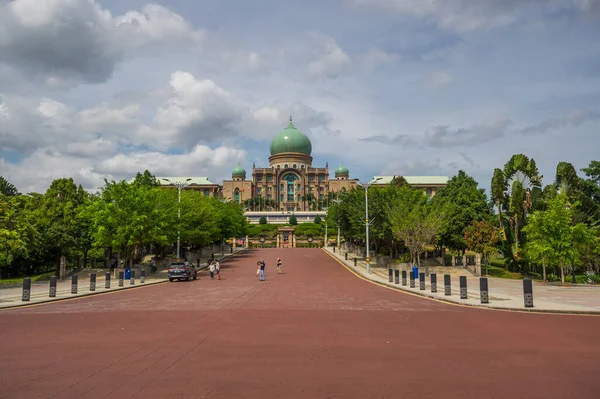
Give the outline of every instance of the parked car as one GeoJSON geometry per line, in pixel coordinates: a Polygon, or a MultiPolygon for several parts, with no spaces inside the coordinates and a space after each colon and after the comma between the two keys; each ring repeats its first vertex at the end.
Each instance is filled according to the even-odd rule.
{"type": "Polygon", "coordinates": [[[171,264],[168,270],[169,281],[172,282],[176,279],[180,280],[184,279],[188,281],[192,279],[195,280],[197,279],[197,271],[194,267],[190,265],[186,265],[185,263],[181,262],[176,262],[171,264]]]}

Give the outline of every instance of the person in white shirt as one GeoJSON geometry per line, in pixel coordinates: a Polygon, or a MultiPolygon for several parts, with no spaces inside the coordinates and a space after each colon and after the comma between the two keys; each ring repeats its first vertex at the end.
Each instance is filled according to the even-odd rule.
{"type": "Polygon", "coordinates": [[[209,267],[209,271],[211,279],[214,279],[214,275],[215,271],[216,268],[214,263],[211,263],[209,267]]]}
{"type": "Polygon", "coordinates": [[[215,263],[215,270],[217,278],[217,280],[219,280],[221,279],[220,274],[220,264],[217,260],[215,263]]]}

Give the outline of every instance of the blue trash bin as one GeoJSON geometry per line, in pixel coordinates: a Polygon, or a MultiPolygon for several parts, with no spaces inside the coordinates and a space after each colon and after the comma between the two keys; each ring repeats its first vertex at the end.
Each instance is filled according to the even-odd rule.
{"type": "Polygon", "coordinates": [[[131,268],[125,268],[124,278],[125,280],[129,280],[131,277],[131,268]]]}
{"type": "Polygon", "coordinates": [[[414,265],[412,269],[414,278],[415,278],[415,280],[419,279],[419,276],[418,269],[417,265],[414,265]]]}

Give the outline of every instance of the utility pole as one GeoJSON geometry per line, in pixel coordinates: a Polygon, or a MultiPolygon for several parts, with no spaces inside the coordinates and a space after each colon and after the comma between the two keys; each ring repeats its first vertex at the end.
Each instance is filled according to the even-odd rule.
{"type": "Polygon", "coordinates": [[[366,259],[365,257],[367,273],[370,273],[370,255],[369,232],[369,227],[372,222],[373,221],[369,221],[368,195],[368,188],[373,184],[382,178],[379,178],[374,180],[366,182],[359,182],[359,185],[365,189],[365,211],[366,217],[365,215],[366,237],[366,259]]]}
{"type": "Polygon", "coordinates": [[[192,180],[191,178],[187,178],[184,182],[171,182],[169,179],[163,178],[163,180],[176,187],[177,187],[178,191],[178,221],[177,244],[177,255],[176,255],[179,262],[180,254],[180,230],[179,226],[180,218],[180,213],[181,193],[182,189],[189,185],[188,181],[192,180]]]}

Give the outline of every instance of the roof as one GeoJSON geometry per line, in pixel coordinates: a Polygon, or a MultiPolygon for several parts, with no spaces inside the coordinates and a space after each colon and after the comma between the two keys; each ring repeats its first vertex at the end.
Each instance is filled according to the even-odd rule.
{"type": "Polygon", "coordinates": [[[291,117],[288,125],[284,130],[273,137],[270,146],[270,151],[271,155],[274,155],[282,153],[291,152],[301,153],[310,156],[312,151],[312,145],[309,138],[304,134],[296,129],[292,122],[291,117]]]}
{"type": "MultiPolygon", "coordinates": [[[[449,180],[448,176],[402,176],[406,181],[410,185],[446,185],[449,180]]],[[[394,177],[400,177],[400,174],[395,176],[374,176],[373,183],[382,185],[391,183],[394,177]],[[375,181],[376,179],[382,179],[376,182],[375,181]]]]}
{"type": "Polygon", "coordinates": [[[173,183],[186,182],[187,179],[191,179],[187,183],[191,185],[215,185],[215,183],[210,182],[207,177],[157,177],[161,185],[165,186],[172,185],[168,182],[164,180],[167,179],[173,183]]]}

